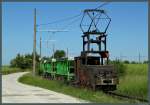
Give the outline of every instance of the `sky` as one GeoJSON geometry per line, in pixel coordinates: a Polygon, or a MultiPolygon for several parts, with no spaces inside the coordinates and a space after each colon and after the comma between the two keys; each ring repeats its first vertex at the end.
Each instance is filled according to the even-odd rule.
{"type": "MultiPolygon", "coordinates": [[[[52,45],[54,44],[56,49],[67,50],[67,47],[69,52],[69,56],[79,56],[82,49],[82,32],[79,26],[80,24],[83,13],[82,13],[84,9],[92,9],[97,7],[103,3],[101,2],[42,2],[37,3],[35,2],[28,2],[23,3],[15,2],[2,3],[2,65],[8,65],[13,58],[18,54],[16,53],[25,54],[33,52],[34,19],[34,7],[37,11],[37,25],[39,25],[37,28],[37,52],[39,53],[39,41],[40,34],[42,37],[42,56],[50,56],[52,53],[52,45]],[[48,32],[38,32],[41,30],[51,30],[49,29],[59,30],[63,29],[69,32],[58,32],[54,33],[48,32]],[[68,17],[72,17],[80,14],[80,16],[72,19],[68,19],[68,17]],[[55,22],[55,24],[41,25],[39,24],[53,23],[51,22],[55,22]],[[54,40],[56,41],[51,41],[47,44],[46,40],[54,40]],[[61,22],[58,20],[63,20],[61,22]]],[[[107,32],[108,36],[107,37],[107,47],[109,51],[110,55],[110,59],[120,58],[124,59],[133,60],[138,60],[139,53],[143,60],[147,59],[148,53],[148,6],[146,2],[112,2],[100,8],[105,10],[111,19],[112,20],[107,32]]]]}

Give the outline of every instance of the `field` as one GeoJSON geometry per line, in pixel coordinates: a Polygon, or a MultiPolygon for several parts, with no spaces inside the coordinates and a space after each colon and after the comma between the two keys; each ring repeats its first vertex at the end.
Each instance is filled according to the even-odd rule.
{"type": "Polygon", "coordinates": [[[23,69],[17,68],[6,66],[2,66],[2,72],[1,70],[2,74],[2,75],[6,75],[12,73],[21,72],[25,71],[29,71],[29,69],[23,69]]]}
{"type": "Polygon", "coordinates": [[[126,64],[126,68],[127,67],[125,72],[125,76],[121,77],[120,76],[120,81],[117,92],[130,95],[140,97],[147,98],[148,96],[148,65],[146,64],[126,64]]]}
{"type": "MultiPolygon", "coordinates": [[[[19,81],[23,83],[40,87],[44,88],[58,92],[70,95],[76,97],[93,102],[110,103],[123,103],[127,102],[131,103],[135,103],[135,101],[127,100],[121,100],[116,98],[112,98],[112,97],[107,95],[100,91],[93,92],[93,91],[85,89],[77,88],[72,87],[64,84],[64,83],[56,81],[54,81],[46,80],[38,76],[34,77],[33,78],[31,74],[25,74],[24,76],[19,79],[19,81]]],[[[124,94],[126,94],[139,97],[147,98],[148,88],[148,66],[145,64],[126,64],[125,67],[126,65],[125,75],[121,77],[120,78],[120,82],[118,87],[117,92],[124,94]]]]}

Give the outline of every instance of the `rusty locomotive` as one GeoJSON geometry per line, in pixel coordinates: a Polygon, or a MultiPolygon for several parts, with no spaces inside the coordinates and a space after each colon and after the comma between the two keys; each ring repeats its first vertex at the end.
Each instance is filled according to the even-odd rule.
{"type": "Polygon", "coordinates": [[[82,39],[83,37],[83,51],[81,52],[81,56],[77,57],[75,57],[75,69],[76,81],[81,85],[87,86],[91,86],[94,90],[97,88],[99,88],[111,90],[115,90],[118,83],[118,80],[117,73],[113,65],[110,65],[108,61],[109,61],[109,51],[107,51],[106,46],[106,39],[107,37],[106,32],[111,21],[111,18],[106,14],[104,10],[96,9],[87,9],[83,11],[85,12],[84,13],[80,26],[82,30],[83,34],[82,39]],[[87,15],[87,18],[90,18],[90,24],[87,23],[85,26],[84,21],[84,20],[87,15]],[[104,24],[99,24],[100,20],[108,22],[104,25],[106,26],[102,26],[104,24]],[[93,46],[95,45],[97,48],[94,49],[93,46]],[[102,25],[101,26],[97,26],[100,25],[102,25]],[[93,43],[94,45],[92,46],[93,43]]]}
{"type": "Polygon", "coordinates": [[[118,79],[117,72],[114,67],[114,65],[109,64],[109,52],[106,47],[107,31],[108,28],[111,21],[111,18],[107,15],[105,11],[100,9],[86,9],[84,11],[80,26],[83,33],[82,37],[83,41],[83,51],[81,51],[81,55],[77,57],[75,57],[73,61],[66,59],[58,59],[52,60],[46,63],[41,63],[41,71],[45,74],[43,75],[48,75],[53,79],[59,79],[57,78],[65,79],[71,82],[72,79],[75,84],[86,87],[90,87],[94,90],[99,89],[99,88],[105,90],[116,90],[116,87],[118,83],[118,79]],[[101,25],[106,24],[103,26],[101,25]]]}

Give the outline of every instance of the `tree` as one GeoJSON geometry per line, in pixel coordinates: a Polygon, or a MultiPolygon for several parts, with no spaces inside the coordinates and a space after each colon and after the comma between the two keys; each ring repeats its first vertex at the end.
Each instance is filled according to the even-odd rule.
{"type": "MultiPolygon", "coordinates": [[[[20,55],[19,52],[15,58],[11,60],[10,65],[12,67],[16,67],[24,69],[28,68],[32,68],[33,62],[33,54],[30,54],[20,55]]],[[[36,52],[36,61],[39,62],[39,56],[36,52]]]]}
{"type": "Polygon", "coordinates": [[[54,58],[61,58],[66,56],[66,54],[64,50],[56,50],[54,54],[54,58]]]}
{"type": "Polygon", "coordinates": [[[148,61],[143,61],[143,64],[148,64],[148,61]]]}
{"type": "Polygon", "coordinates": [[[137,64],[137,62],[136,61],[132,61],[131,64],[137,64]]]}
{"type": "Polygon", "coordinates": [[[130,62],[127,60],[124,61],[125,64],[129,64],[130,62]]]}

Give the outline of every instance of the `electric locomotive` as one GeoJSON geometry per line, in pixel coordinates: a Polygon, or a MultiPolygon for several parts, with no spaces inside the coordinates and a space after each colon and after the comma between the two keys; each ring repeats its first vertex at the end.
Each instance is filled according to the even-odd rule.
{"type": "Polygon", "coordinates": [[[106,32],[111,21],[111,18],[106,14],[104,10],[96,9],[88,9],[84,10],[84,13],[80,26],[83,33],[82,40],[83,38],[83,51],[82,51],[80,56],[79,57],[75,57],[75,76],[77,83],[84,86],[88,86],[93,88],[94,91],[96,88],[100,88],[104,90],[115,90],[118,83],[118,78],[117,73],[113,65],[110,65],[108,61],[109,61],[109,52],[106,47],[106,42],[107,36],[106,32]],[[89,19],[90,23],[85,25],[85,22],[87,22],[87,18],[89,18],[89,19]],[[103,24],[99,24],[100,22],[101,21],[105,21],[105,25],[103,24]]]}
{"type": "Polygon", "coordinates": [[[111,18],[107,15],[105,11],[100,9],[86,9],[85,11],[84,9],[83,17],[80,24],[81,29],[83,33],[82,37],[83,41],[83,51],[81,51],[81,55],[77,57],[74,58],[74,60],[69,60],[68,58],[56,59],[52,59],[49,61],[41,63],[41,71],[43,72],[44,76],[48,77],[52,79],[61,80],[66,80],[80,86],[89,87],[93,89],[94,90],[98,89],[107,90],[116,90],[116,87],[119,82],[117,72],[115,69],[114,65],[109,64],[109,52],[107,49],[106,43],[107,39],[107,30],[111,21],[111,18]]]}

